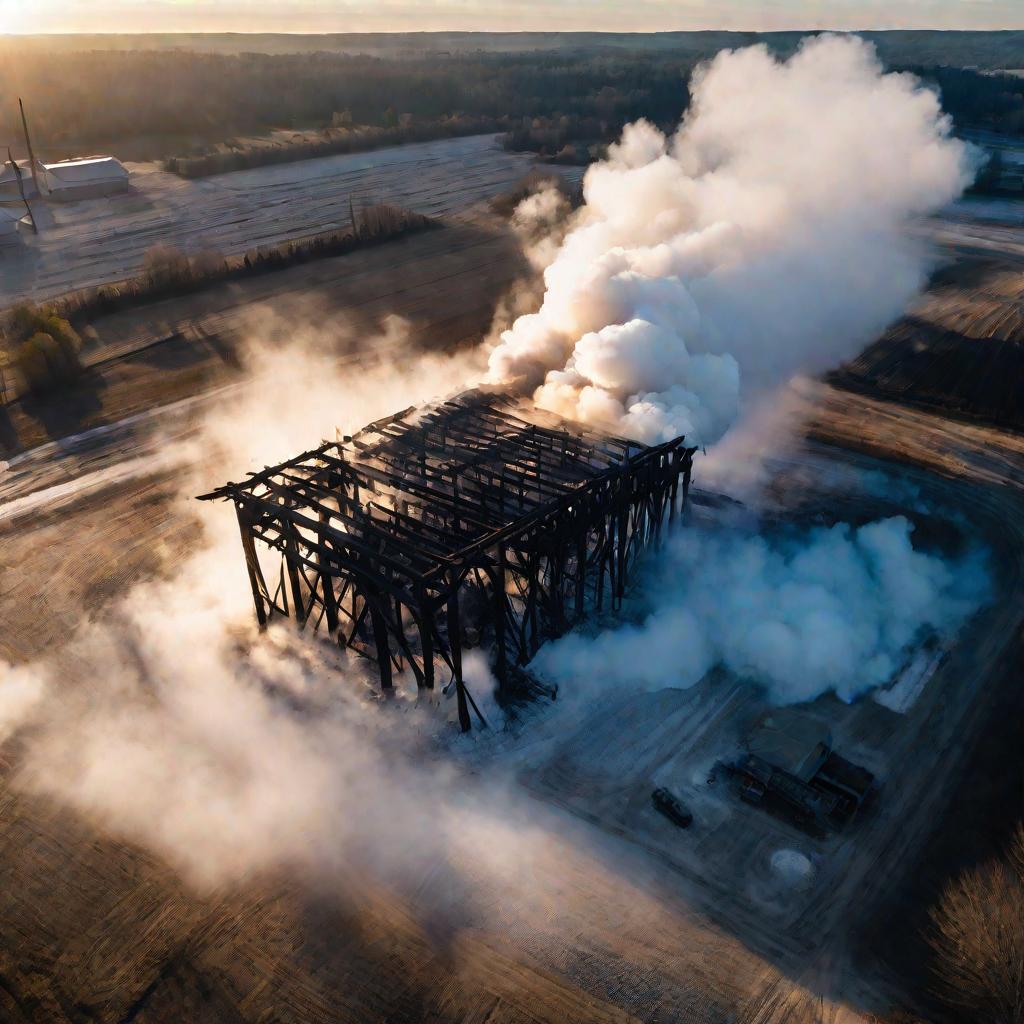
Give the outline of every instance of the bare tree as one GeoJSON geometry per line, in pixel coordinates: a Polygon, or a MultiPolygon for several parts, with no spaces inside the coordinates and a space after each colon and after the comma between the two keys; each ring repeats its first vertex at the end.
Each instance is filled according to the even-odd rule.
{"type": "Polygon", "coordinates": [[[1024,1024],[1024,825],[1018,825],[1007,856],[1003,859],[969,871],[947,886],[938,905],[932,913],[934,927],[929,939],[937,957],[936,971],[941,994],[951,1004],[970,1011],[972,1020],[982,1024],[1024,1024]]]}

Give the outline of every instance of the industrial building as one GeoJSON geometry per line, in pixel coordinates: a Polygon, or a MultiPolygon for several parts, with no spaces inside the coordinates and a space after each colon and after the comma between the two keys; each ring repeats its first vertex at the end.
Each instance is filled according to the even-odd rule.
{"type": "Polygon", "coordinates": [[[639,555],[686,503],[693,453],[681,437],[653,446],[600,434],[536,410],[507,395],[477,389],[424,409],[407,409],[341,439],[202,496],[234,502],[258,622],[285,615],[315,629],[323,623],[337,642],[375,660],[383,691],[392,689],[394,671],[410,668],[420,688],[434,689],[436,668],[447,671],[456,690],[460,725],[467,731],[474,702],[463,681],[462,650],[466,645],[490,649],[500,692],[509,696],[523,667],[546,639],[562,634],[590,610],[619,606],[639,555]],[[260,552],[279,552],[279,572],[267,574],[260,552]]]}
{"type": "Polygon", "coordinates": [[[129,183],[129,171],[113,156],[94,156],[54,163],[41,164],[44,187],[48,198],[55,201],[71,201],[106,196],[127,190],[129,183]]]}
{"type": "Polygon", "coordinates": [[[728,768],[738,784],[741,798],[748,803],[763,805],[794,821],[809,831],[825,834],[841,828],[850,822],[876,786],[873,774],[834,752],[831,734],[825,723],[796,708],[775,708],[759,716],[746,738],[747,753],[728,768]]]}

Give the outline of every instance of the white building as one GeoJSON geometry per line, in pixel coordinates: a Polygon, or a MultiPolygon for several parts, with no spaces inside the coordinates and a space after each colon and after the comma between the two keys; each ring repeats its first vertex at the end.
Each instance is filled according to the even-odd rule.
{"type": "Polygon", "coordinates": [[[70,201],[108,195],[128,189],[129,172],[115,157],[97,156],[47,164],[43,164],[45,183],[49,198],[56,201],[70,201]]]}

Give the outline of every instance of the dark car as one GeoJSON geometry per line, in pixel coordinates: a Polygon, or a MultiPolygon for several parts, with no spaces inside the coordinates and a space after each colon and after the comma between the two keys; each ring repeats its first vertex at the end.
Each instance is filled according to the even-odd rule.
{"type": "Polygon", "coordinates": [[[692,824],[693,816],[686,806],[666,788],[662,787],[654,790],[652,794],[652,801],[656,809],[676,825],[681,828],[687,828],[692,824]]]}

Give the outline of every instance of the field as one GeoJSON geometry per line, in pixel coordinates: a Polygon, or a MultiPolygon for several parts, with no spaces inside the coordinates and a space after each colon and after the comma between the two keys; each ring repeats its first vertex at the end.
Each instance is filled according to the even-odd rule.
{"type": "Polygon", "coordinates": [[[388,317],[401,318],[416,346],[452,352],[476,341],[488,330],[495,311],[495,298],[526,272],[526,263],[505,226],[484,213],[472,218],[449,222],[443,229],[412,236],[376,247],[235,282],[231,285],[99,318],[91,326],[95,336],[81,354],[88,372],[57,402],[25,399],[0,410],[0,458],[62,434],[76,433],[239,378],[238,347],[253,337],[284,336],[292,332],[329,334],[339,354],[365,351],[365,338],[379,336],[388,317]],[[445,290],[445,302],[437,302],[439,288],[445,290]]]}
{"type": "Polygon", "coordinates": [[[152,165],[130,165],[132,190],[121,195],[63,205],[35,204],[41,235],[22,232],[22,244],[0,247],[0,309],[22,299],[40,300],[74,290],[132,277],[142,270],[146,252],[159,243],[191,253],[211,249],[226,255],[350,225],[350,206],[380,200],[433,216],[456,215],[516,183],[534,166],[530,156],[503,152],[494,136],[476,136],[360,154],[333,157],[226,174],[199,181],[185,181],[152,165]]]}
{"type": "Polygon", "coordinates": [[[1020,202],[1004,200],[961,201],[948,219],[936,225],[936,234],[954,263],[939,270],[932,288],[921,301],[858,358],[832,375],[831,380],[839,385],[1017,429],[1024,426],[1018,383],[1024,364],[1024,214],[1020,202]]]}
{"type": "MultiPolygon", "coordinates": [[[[198,896],[160,858],[9,782],[19,751],[0,749],[0,855],[8,879],[0,896],[0,1016],[11,1021],[281,1021],[726,1022],[741,1005],[764,1021],[842,1021],[885,1009],[902,995],[882,968],[854,947],[854,938],[905,885],[965,771],[966,755],[1011,676],[1024,609],[1024,446],[1011,397],[991,383],[1012,373],[1020,328],[1019,264],[1024,251],[1024,225],[974,217],[961,210],[933,226],[951,259],[917,309],[830,383],[807,384],[794,395],[791,416],[801,440],[772,464],[779,515],[838,514],[855,517],[903,511],[986,540],[999,567],[997,600],[970,623],[920,694],[899,713],[872,699],[849,705],[821,697],[813,709],[830,722],[840,751],[869,765],[884,781],[878,801],[848,834],[817,841],[707,785],[710,768],[736,744],[741,725],[758,708],[752,693],[724,679],[707,679],[692,690],[610,700],[567,721],[556,706],[538,710],[520,731],[483,738],[459,763],[459,788],[486,796],[485,778],[496,770],[519,781],[507,799],[510,853],[503,885],[497,887],[472,841],[441,858],[431,851],[399,889],[373,884],[347,863],[327,879],[304,881],[281,871],[198,896]],[[691,801],[699,820],[683,835],[650,810],[654,784],[671,784],[691,801]],[[787,890],[768,868],[773,852],[804,851],[816,868],[810,885],[787,890]],[[895,477],[917,491],[912,503],[866,482],[895,477]],[[890,356],[921,341],[929,351],[926,363],[890,356]],[[836,476],[861,486],[833,490],[836,476]]],[[[476,211],[436,232],[98,322],[84,386],[59,408],[20,405],[6,421],[9,467],[0,474],[0,657],[17,662],[52,651],[70,693],[95,686],[64,646],[84,612],[98,618],[138,580],[169,576],[201,535],[195,505],[181,498],[183,481],[204,473],[204,454],[189,447],[199,417],[228,390],[246,388],[237,362],[242,343],[282,309],[357,369],[389,314],[409,322],[395,353],[461,348],[485,332],[500,297],[526,269],[505,228],[476,211]],[[350,328],[318,334],[312,328],[343,318],[350,328]]],[[[221,248],[267,240],[307,207],[289,208],[307,164],[206,182],[222,213],[221,248]],[[261,194],[289,207],[260,207],[250,191],[258,177],[261,194]],[[228,224],[245,195],[251,223],[228,224]]],[[[468,140],[481,175],[465,185],[450,149],[435,173],[451,183],[450,209],[417,207],[418,180],[380,195],[432,213],[460,210],[522,174],[522,165],[479,140],[468,140]]],[[[343,220],[348,193],[314,176],[302,186],[343,220]]],[[[200,232],[183,204],[168,222],[183,245],[200,245],[200,232]]],[[[85,258],[48,281],[88,282],[85,258]]],[[[125,272],[101,261],[96,274],[125,272]]]]}

